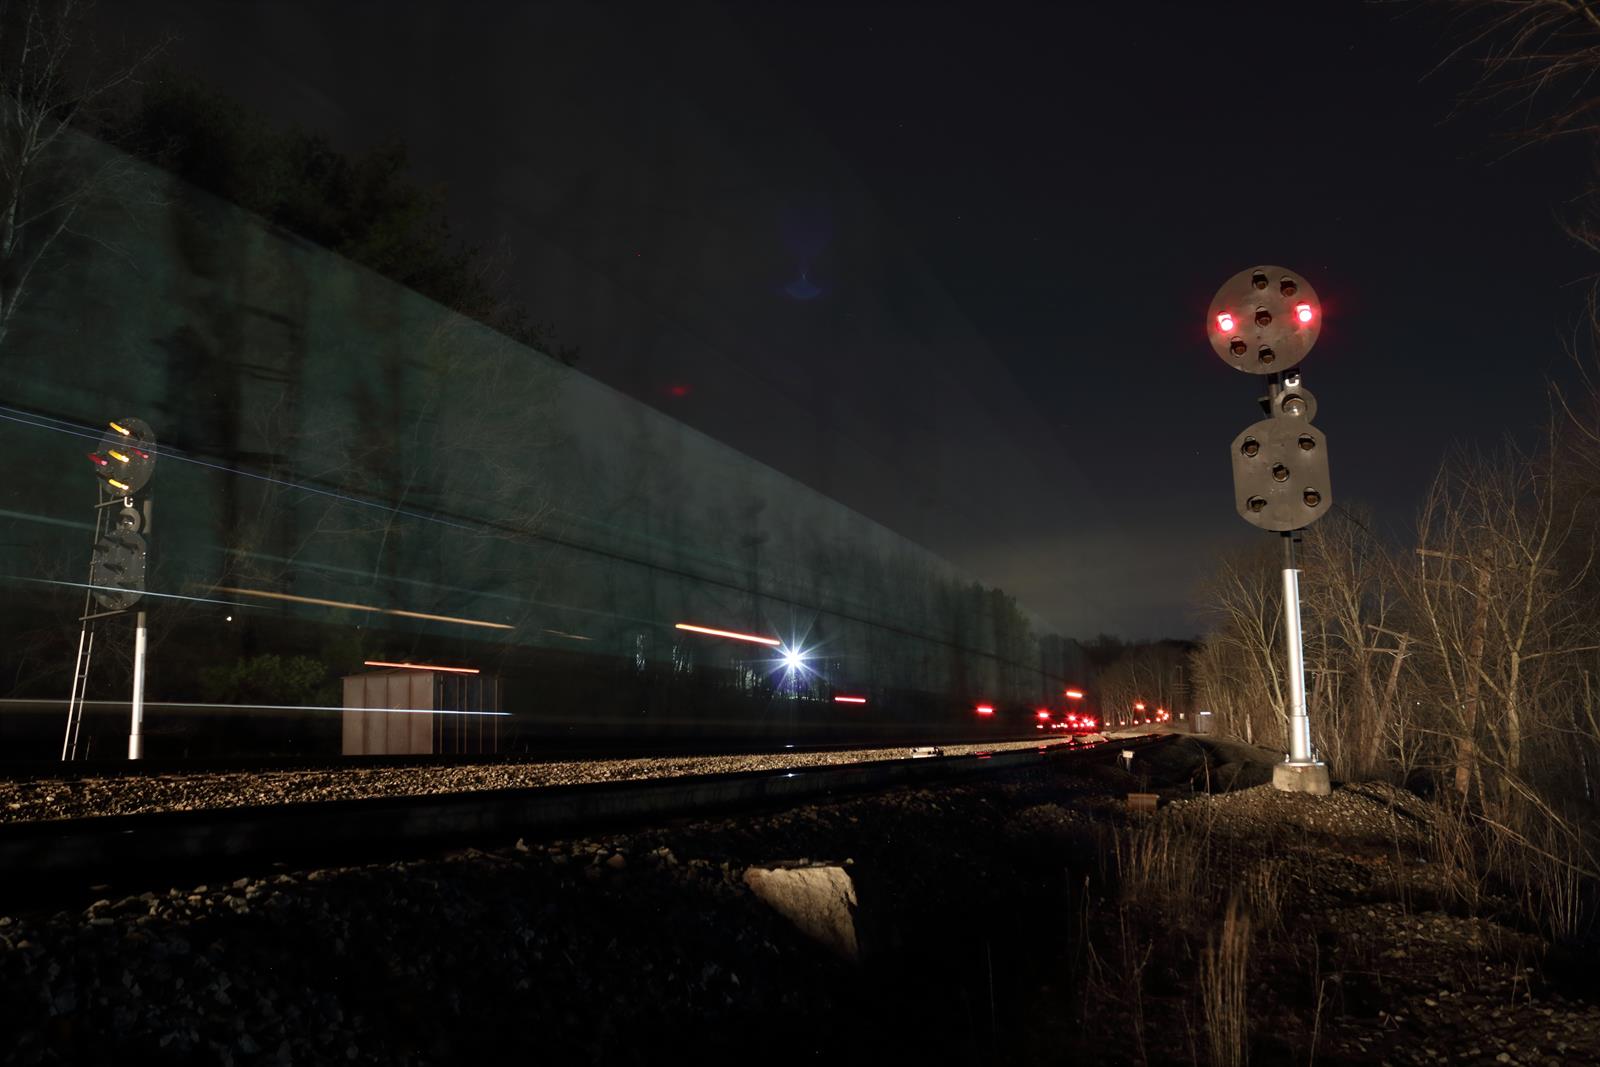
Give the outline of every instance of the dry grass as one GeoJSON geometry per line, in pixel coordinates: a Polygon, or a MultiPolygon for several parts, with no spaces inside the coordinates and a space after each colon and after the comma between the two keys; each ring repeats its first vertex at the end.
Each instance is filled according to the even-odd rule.
{"type": "Polygon", "coordinates": [[[1270,859],[1254,864],[1242,876],[1239,889],[1244,907],[1256,930],[1270,941],[1283,932],[1282,903],[1289,881],[1283,865],[1289,861],[1270,859]]]}
{"type": "Polygon", "coordinates": [[[1479,833],[1469,812],[1454,803],[1440,806],[1434,825],[1434,832],[1428,839],[1428,850],[1433,861],[1443,869],[1450,892],[1470,915],[1478,915],[1488,888],[1490,874],[1479,833]]]}
{"type": "Polygon", "coordinates": [[[1452,893],[1471,915],[1478,913],[1489,895],[1506,896],[1519,912],[1557,942],[1578,942],[1592,932],[1595,919],[1592,906],[1597,862],[1582,826],[1543,806],[1515,805],[1498,818],[1450,804],[1439,809],[1430,843],[1433,857],[1445,868],[1452,893]]]}
{"type": "Polygon", "coordinates": [[[1251,921],[1238,895],[1229,900],[1218,934],[1210,938],[1201,958],[1200,989],[1211,1067],[1243,1067],[1248,1063],[1250,1019],[1248,1001],[1248,966],[1251,949],[1251,921]]]}
{"type": "Polygon", "coordinates": [[[1210,877],[1209,853],[1204,843],[1165,820],[1154,820],[1117,833],[1115,840],[1116,871],[1121,900],[1131,907],[1191,907],[1209,887],[1210,877]]]}

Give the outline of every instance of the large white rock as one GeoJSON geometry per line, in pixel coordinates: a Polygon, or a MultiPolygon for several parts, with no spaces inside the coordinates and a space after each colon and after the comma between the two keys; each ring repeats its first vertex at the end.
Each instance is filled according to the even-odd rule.
{"type": "Polygon", "coordinates": [[[854,961],[859,956],[854,917],[857,900],[852,880],[844,868],[836,866],[766,869],[753,867],[746,870],[743,880],[756,896],[793,923],[800,931],[844,958],[854,961]]]}

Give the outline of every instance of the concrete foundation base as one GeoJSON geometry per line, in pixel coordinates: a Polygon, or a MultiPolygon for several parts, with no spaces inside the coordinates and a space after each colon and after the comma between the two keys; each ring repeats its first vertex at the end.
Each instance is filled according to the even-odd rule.
{"type": "Polygon", "coordinates": [[[1274,766],[1272,781],[1273,787],[1279,791],[1304,793],[1314,795],[1329,795],[1331,791],[1330,779],[1327,765],[1320,762],[1305,764],[1278,763],[1274,766]]]}

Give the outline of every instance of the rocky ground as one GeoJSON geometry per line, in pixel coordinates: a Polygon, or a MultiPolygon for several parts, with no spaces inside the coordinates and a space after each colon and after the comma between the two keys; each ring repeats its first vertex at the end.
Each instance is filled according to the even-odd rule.
{"type": "Polygon", "coordinates": [[[1317,1064],[1600,1064],[1600,982],[1589,951],[1550,945],[1491,884],[1470,892],[1435,846],[1436,809],[1411,794],[1383,783],[1345,784],[1325,798],[1279,793],[1265,786],[1173,803],[1156,817],[1203,846],[1211,859],[1208,875],[1251,897],[1254,882],[1274,897],[1267,907],[1257,909],[1249,988],[1256,1062],[1309,1062],[1314,1034],[1317,1064]]]}
{"type": "MultiPolygon", "coordinates": [[[[1218,926],[1215,903],[1236,891],[1252,905],[1249,1022],[1254,1063],[1600,1063],[1600,1019],[1592,979],[1487,896],[1466,910],[1428,849],[1430,808],[1388,786],[1358,786],[1318,799],[1253,788],[1211,798],[1172,785],[1174,757],[1153,758],[1129,775],[1108,758],[1103,767],[1023,771],[941,790],[919,789],[581,840],[499,842],[442,856],[325,870],[247,869],[223,885],[167,887],[52,913],[37,911],[0,918],[0,1062],[369,1063],[543,1062],[624,1064],[674,1062],[1211,1063],[1199,963],[1218,926]],[[747,870],[823,866],[842,867],[854,885],[857,961],[820,946],[750,891],[747,870]],[[1147,785],[1170,798],[1158,814],[1130,822],[1121,795],[1147,785]]],[[[1237,757],[1210,758],[1206,773],[1237,757]]]]}
{"type": "MultiPolygon", "coordinates": [[[[295,802],[520,788],[831,765],[905,757],[909,750],[876,748],[842,751],[634,758],[581,761],[528,761],[280,770],[95,776],[92,771],[79,778],[0,779],[0,822],[181,810],[195,810],[295,802]]],[[[1037,746],[1038,741],[945,746],[941,750],[951,755],[1037,746]]]]}

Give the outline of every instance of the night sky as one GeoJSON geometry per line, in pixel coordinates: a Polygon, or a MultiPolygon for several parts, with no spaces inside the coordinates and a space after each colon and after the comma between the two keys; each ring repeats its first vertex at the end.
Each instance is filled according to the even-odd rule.
{"type": "Polygon", "coordinates": [[[833,495],[1008,590],[1065,633],[1188,636],[1201,627],[1195,586],[1219,551],[1266,537],[1233,514],[1227,445],[1258,413],[1259,379],[1226,368],[1207,347],[1203,318],[1213,290],[1232,273],[1260,262],[1303,271],[1325,302],[1322,340],[1301,368],[1319,400],[1339,501],[1368,505],[1394,537],[1402,536],[1441,457],[1453,445],[1493,448],[1507,433],[1529,434],[1545,415],[1547,378],[1566,374],[1563,343],[1579,320],[1593,259],[1562,234],[1559,218],[1589,172],[1575,145],[1517,149],[1523,113],[1460,103],[1476,72],[1468,59],[1434,70],[1466,33],[1447,5],[1205,4],[1084,5],[741,3],[643,6],[597,31],[584,5],[133,0],[107,15],[118,32],[176,31],[174,60],[285,122],[325,131],[353,150],[396,136],[409,144],[419,178],[447,183],[452,218],[464,238],[508,249],[511,281],[538,292],[534,310],[560,325],[583,295],[522,274],[518,229],[540,213],[527,145],[547,145],[551,167],[581,168],[584,148],[611,135],[562,133],[563,94],[629,96],[663,85],[695,102],[715,136],[754,158],[795,160],[770,226],[791,274],[760,282],[762,304],[741,305],[754,333],[788,334],[796,307],[823,307],[868,284],[850,265],[854,217],[808,168],[876,208],[876,226],[925,272],[959,320],[960,358],[932,368],[854,354],[855,373],[806,376],[791,352],[751,344],[678,375],[618,349],[587,344],[580,368],[833,495]],[[965,454],[983,486],[956,460],[919,472],[895,452],[900,478],[852,481],[850,449],[890,455],[912,424],[939,455],[965,454]],[[932,376],[982,407],[981,429],[945,410],[920,412],[912,379],[932,376]],[[804,395],[794,406],[755,420],[709,377],[804,395]],[[820,435],[806,413],[825,408],[838,434],[820,435]],[[537,78],[559,56],[566,87],[537,78]]]}

